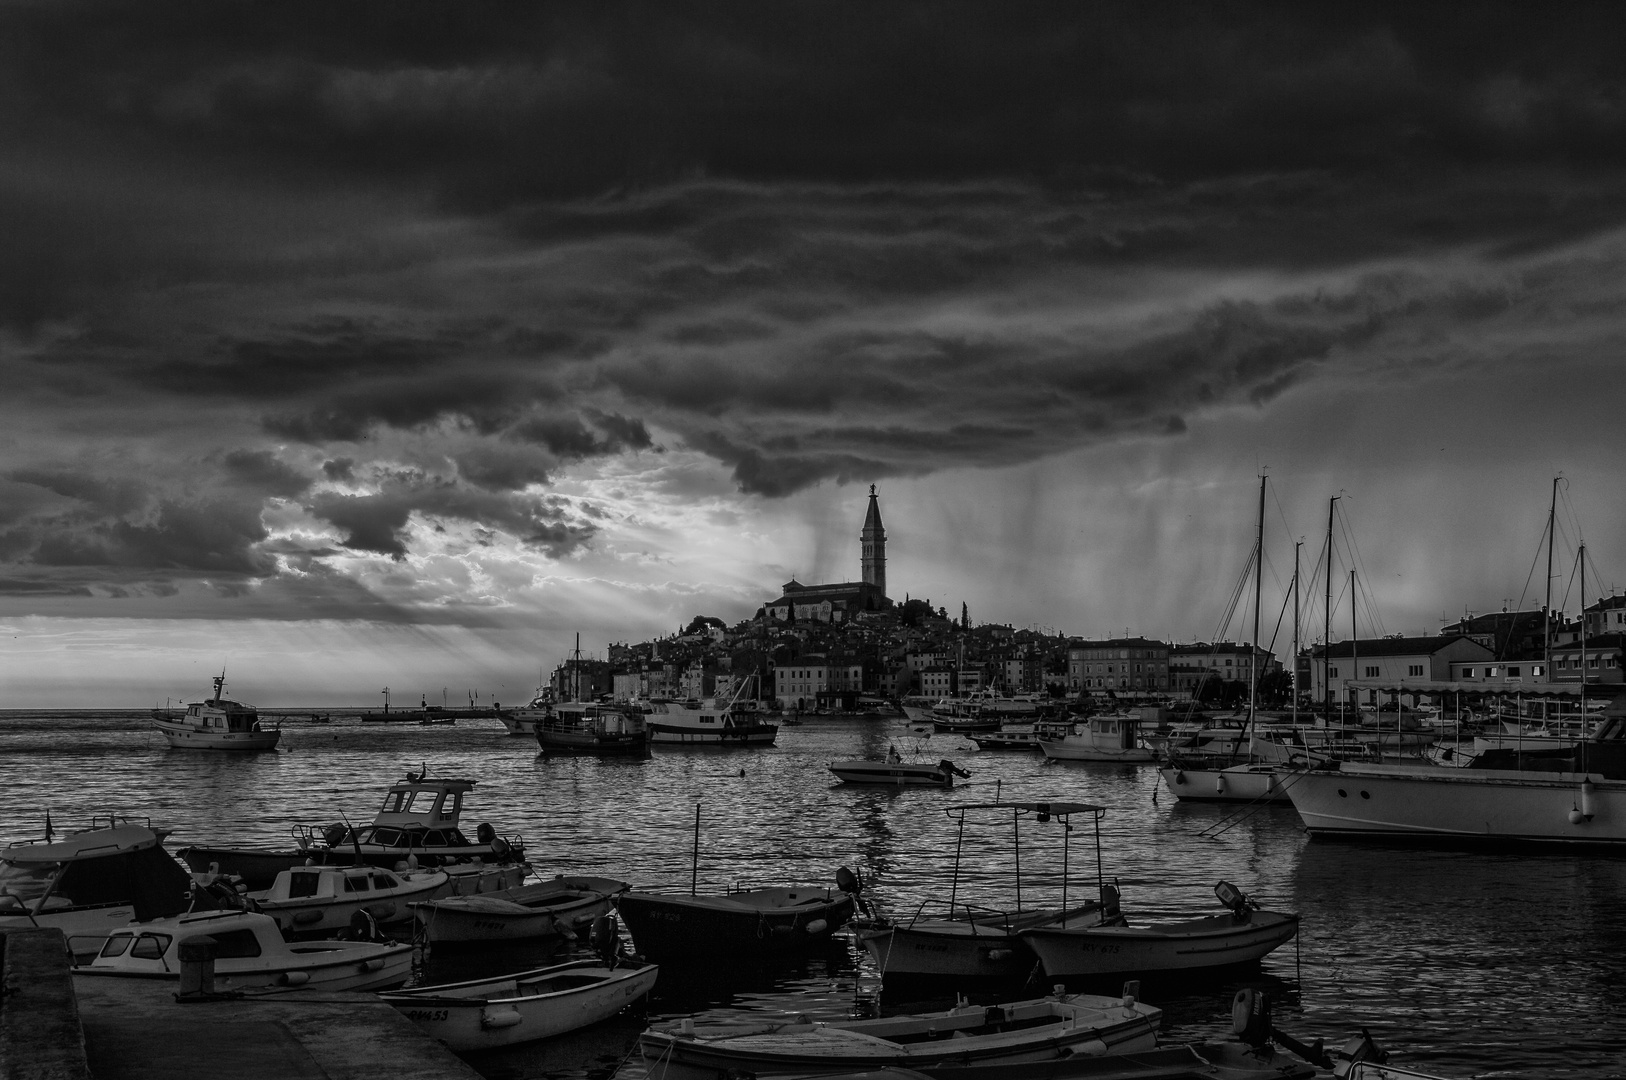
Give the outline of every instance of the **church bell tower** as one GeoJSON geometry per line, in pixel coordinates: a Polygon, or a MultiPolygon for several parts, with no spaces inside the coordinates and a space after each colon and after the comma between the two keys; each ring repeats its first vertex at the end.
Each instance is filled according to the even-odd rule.
{"type": "Polygon", "coordinates": [[[885,548],[886,538],[879,509],[875,486],[871,484],[868,508],[861,534],[861,579],[863,583],[876,587],[882,595],[886,596],[886,565],[885,548]]]}

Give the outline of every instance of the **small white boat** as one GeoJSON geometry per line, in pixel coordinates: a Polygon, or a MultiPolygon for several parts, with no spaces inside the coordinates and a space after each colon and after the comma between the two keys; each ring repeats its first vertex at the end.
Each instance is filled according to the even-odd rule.
{"type": "Polygon", "coordinates": [[[936,763],[904,762],[894,749],[885,759],[850,759],[830,762],[829,769],[842,783],[912,786],[952,787],[955,777],[967,778],[972,774],[959,768],[951,761],[944,759],[936,763]]]}
{"type": "Polygon", "coordinates": [[[538,725],[552,717],[552,708],[555,702],[553,688],[541,687],[528,705],[504,710],[500,706],[493,706],[496,717],[504,726],[508,735],[536,736],[538,725]]]}
{"type": "Polygon", "coordinates": [[[154,726],[173,748],[244,752],[275,750],[281,734],[280,729],[263,729],[254,707],[223,698],[224,675],[213,678],[214,694],[209,700],[190,704],[180,713],[156,710],[152,713],[154,726]]]}
{"type": "Polygon", "coordinates": [[[800,1014],[769,1023],[698,1025],[688,1019],[678,1025],[647,1029],[639,1038],[639,1046],[650,1080],[683,1080],[743,1074],[842,1072],[896,1068],[936,1068],[948,1060],[960,1066],[1007,1064],[1123,1054],[1154,1049],[1162,1011],[1132,999],[1060,994],[1049,997],[995,1005],[959,1004],[947,1011],[850,1021],[813,1022],[800,1014]]]}
{"type": "Polygon", "coordinates": [[[441,870],[420,870],[398,873],[371,866],[341,867],[309,866],[281,871],[270,889],[247,894],[263,913],[272,916],[285,936],[323,936],[348,929],[358,912],[365,912],[375,923],[384,924],[412,919],[411,904],[449,895],[453,884],[450,875],[441,870]]]}
{"type": "Polygon", "coordinates": [[[1299,918],[1296,914],[1262,911],[1243,894],[1222,880],[1216,888],[1216,895],[1231,908],[1231,913],[1148,926],[1108,925],[1032,928],[1019,935],[1033,949],[1049,978],[1058,979],[1153,975],[1225,967],[1258,960],[1296,936],[1299,918]]]}
{"type": "Polygon", "coordinates": [[[658,967],[650,964],[611,967],[595,958],[481,980],[421,987],[379,995],[432,1037],[459,1053],[520,1044],[565,1033],[608,1019],[646,995],[656,982],[658,967]]]}
{"type": "Polygon", "coordinates": [[[0,931],[51,926],[61,930],[75,949],[94,951],[109,932],[138,919],[151,919],[177,915],[188,909],[191,880],[161,845],[168,832],[124,821],[72,833],[57,841],[18,842],[0,850],[0,931]]]}
{"type": "Polygon", "coordinates": [[[294,986],[328,990],[373,990],[399,985],[410,976],[413,947],[408,944],[343,941],[286,942],[271,916],[243,911],[213,911],[135,924],[112,931],[94,961],[72,968],[74,975],[180,980],[183,947],[206,946],[213,950],[215,990],[222,992],[261,987],[294,986]]]}
{"type": "Polygon", "coordinates": [[[580,936],[593,920],[608,913],[613,899],[630,888],[626,882],[606,878],[557,876],[553,879],[496,892],[434,900],[411,905],[430,944],[466,944],[562,936],[580,936]]]}
{"type": "Polygon", "coordinates": [[[1058,737],[1045,735],[1039,737],[1038,744],[1047,759],[1058,760],[1131,763],[1150,762],[1156,759],[1155,751],[1139,741],[1139,715],[1112,714],[1094,716],[1074,724],[1071,731],[1058,737]]]}

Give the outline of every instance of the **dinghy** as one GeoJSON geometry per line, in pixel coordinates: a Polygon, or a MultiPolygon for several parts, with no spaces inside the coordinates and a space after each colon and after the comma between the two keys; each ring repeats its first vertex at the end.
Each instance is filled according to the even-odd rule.
{"type": "Polygon", "coordinates": [[[1298,914],[1264,911],[1237,888],[1223,881],[1216,886],[1215,892],[1231,913],[1141,927],[1125,925],[1049,927],[1037,927],[1023,931],[1020,936],[1037,955],[1047,975],[1054,979],[1136,976],[1214,969],[1256,961],[1297,936],[1298,914]]]}
{"type": "Polygon", "coordinates": [[[435,945],[484,943],[561,936],[579,936],[595,919],[608,913],[613,899],[628,890],[628,883],[600,877],[556,877],[552,880],[479,895],[433,900],[411,905],[428,941],[435,945]]]}
{"type": "Polygon", "coordinates": [[[608,1019],[646,995],[654,985],[659,969],[651,963],[612,967],[599,959],[590,959],[481,980],[421,987],[382,994],[381,998],[453,1051],[464,1053],[534,1041],[569,1032],[608,1019]]]}
{"type": "Polygon", "coordinates": [[[936,1069],[948,1064],[959,1066],[1006,1065],[1154,1051],[1161,1011],[1127,996],[1058,995],[997,1005],[971,1005],[962,1000],[951,1010],[864,1020],[814,1022],[800,1015],[769,1023],[698,1025],[691,1020],[644,1031],[638,1043],[650,1080],[685,1080],[747,1074],[843,1073],[884,1069],[936,1069]]]}

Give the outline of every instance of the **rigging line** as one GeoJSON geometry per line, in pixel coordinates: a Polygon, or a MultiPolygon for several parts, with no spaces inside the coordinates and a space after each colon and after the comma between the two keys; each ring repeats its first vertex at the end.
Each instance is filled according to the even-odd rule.
{"type": "MultiPolygon", "coordinates": [[[[1354,536],[1352,525],[1348,519],[1347,509],[1340,506],[1338,515],[1352,562],[1360,576],[1370,580],[1371,576],[1367,568],[1354,536]]],[[[1380,637],[1387,634],[1386,628],[1376,610],[1375,601],[1369,608],[1369,623],[1380,637]]]]}
{"type": "Polygon", "coordinates": [[[1245,590],[1248,579],[1253,569],[1254,557],[1257,553],[1257,545],[1250,555],[1234,586],[1222,620],[1212,640],[1219,641],[1226,635],[1235,616],[1237,607],[1245,590]]]}
{"type": "Polygon", "coordinates": [[[1290,590],[1284,597],[1282,605],[1271,636],[1269,649],[1273,656],[1284,618],[1292,599],[1290,590]]]}

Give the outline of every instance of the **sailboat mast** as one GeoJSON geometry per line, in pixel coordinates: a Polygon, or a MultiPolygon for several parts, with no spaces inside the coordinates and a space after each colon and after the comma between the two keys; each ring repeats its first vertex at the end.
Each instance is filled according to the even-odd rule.
{"type": "Polygon", "coordinates": [[[1556,496],[1559,478],[1555,477],[1553,481],[1549,517],[1547,525],[1547,568],[1543,607],[1544,619],[1544,670],[1547,674],[1548,681],[1552,680],[1551,655],[1552,622],[1551,603],[1551,586],[1553,570],[1553,545],[1556,508],[1556,496]]]}
{"type": "Polygon", "coordinates": [[[1580,657],[1581,661],[1580,676],[1580,694],[1579,698],[1580,716],[1584,731],[1585,717],[1585,694],[1588,666],[1586,647],[1586,633],[1587,627],[1585,593],[1585,546],[1584,541],[1579,546],[1577,557],[1580,577],[1580,613],[1581,619],[1580,642],[1580,657]]]}
{"type": "Polygon", "coordinates": [[[1331,620],[1333,545],[1333,529],[1335,505],[1340,496],[1333,496],[1329,502],[1329,511],[1326,548],[1326,585],[1324,615],[1325,620],[1323,662],[1324,702],[1324,715],[1326,723],[1330,726],[1332,692],[1330,678],[1331,620]]]}
{"type": "Polygon", "coordinates": [[[1262,585],[1263,529],[1267,476],[1261,475],[1258,517],[1256,530],[1255,565],[1255,593],[1253,638],[1250,648],[1250,679],[1249,730],[1251,734],[1257,707],[1258,663],[1262,585]]]}
{"type": "MultiPolygon", "coordinates": [[[[1352,631],[1351,640],[1351,679],[1357,677],[1359,671],[1358,664],[1358,631],[1356,623],[1357,615],[1356,586],[1356,572],[1353,567],[1350,572],[1351,622],[1352,631]]],[[[1358,689],[1351,687],[1350,694],[1351,717],[1358,720],[1358,689]]]]}
{"type": "Polygon", "coordinates": [[[1300,561],[1300,549],[1303,545],[1303,540],[1295,543],[1294,553],[1295,557],[1293,580],[1294,626],[1293,635],[1293,648],[1292,652],[1293,662],[1291,681],[1293,724],[1297,725],[1297,707],[1299,686],[1297,676],[1297,660],[1300,648],[1299,583],[1300,561]]]}
{"type": "Polygon", "coordinates": [[[573,661],[573,677],[572,681],[573,691],[573,700],[578,701],[582,700],[580,692],[580,636],[578,631],[575,637],[575,647],[573,661]]]}

